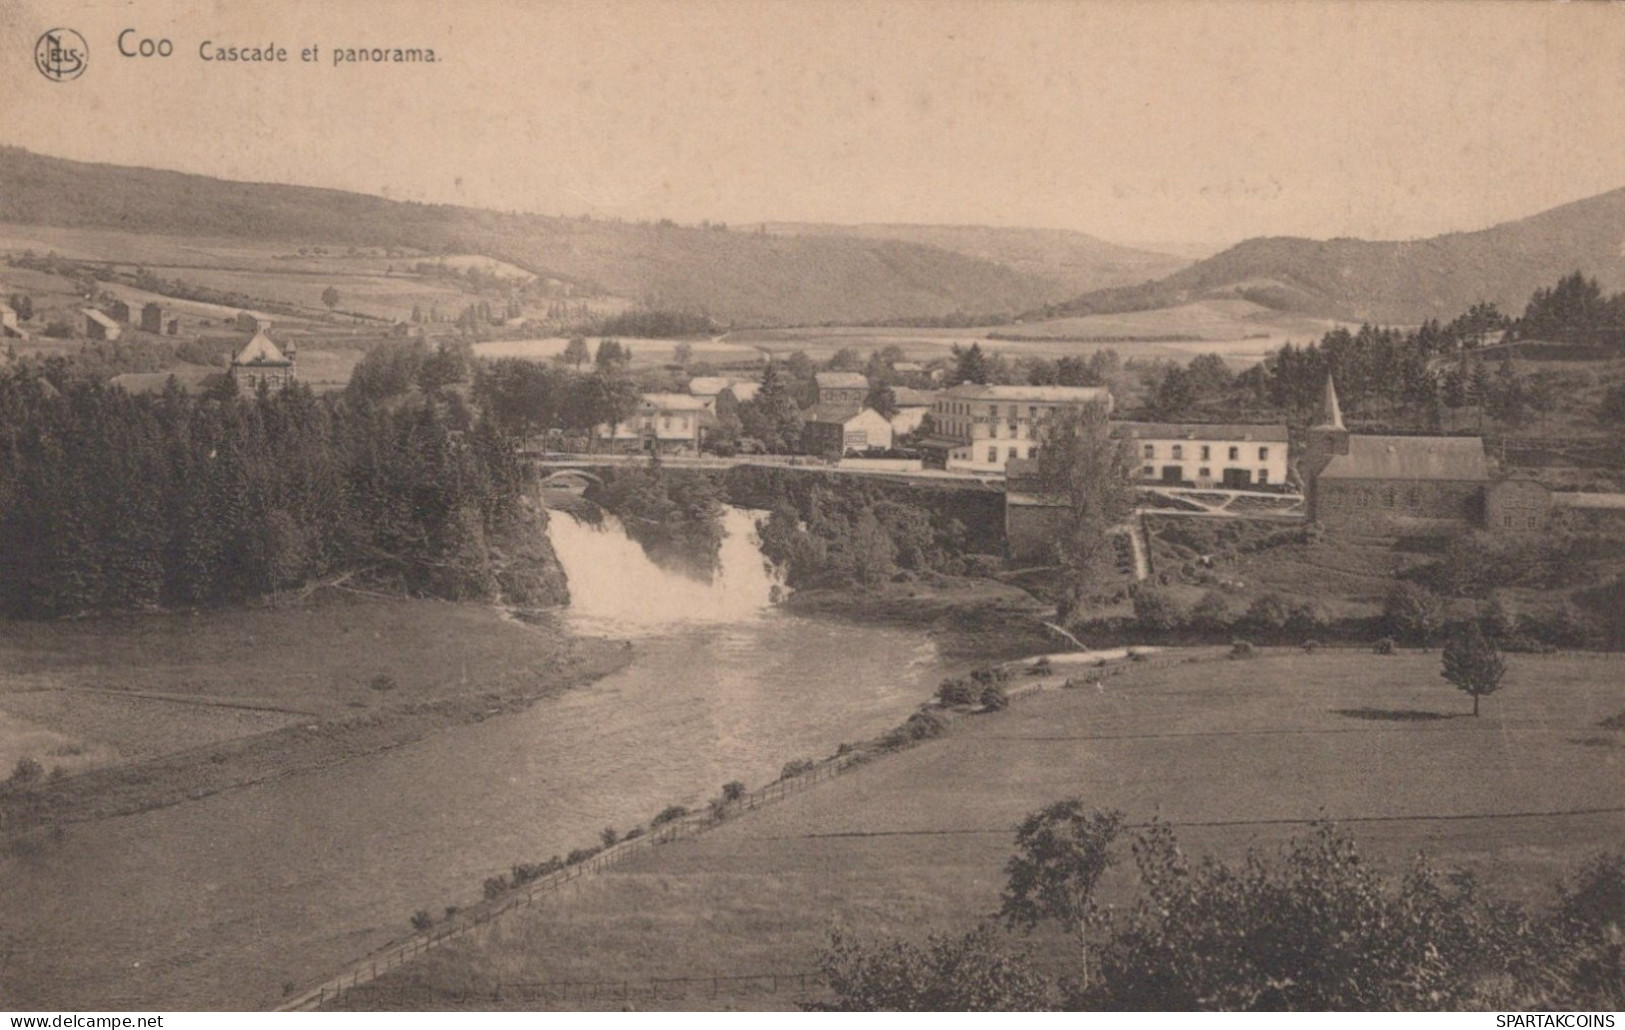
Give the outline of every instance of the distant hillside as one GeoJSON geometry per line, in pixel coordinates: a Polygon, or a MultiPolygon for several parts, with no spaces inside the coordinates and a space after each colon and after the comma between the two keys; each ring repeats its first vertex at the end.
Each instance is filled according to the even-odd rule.
{"type": "Polygon", "coordinates": [[[1606,291],[1625,289],[1625,189],[1621,189],[1477,232],[1449,234],[1419,241],[1373,242],[1351,239],[1322,241],[1285,237],[1252,239],[1155,282],[1094,292],[1043,310],[1044,315],[1077,315],[1163,308],[1206,298],[1239,297],[1278,310],[1339,319],[1411,324],[1432,317],[1451,319],[1479,301],[1492,301],[1508,313],[1519,314],[1532,292],[1577,269],[1598,280],[1606,291]]]}
{"type": "Polygon", "coordinates": [[[1139,283],[1165,276],[1189,265],[1192,261],[1168,254],[1118,245],[1081,232],[1048,229],[892,224],[837,225],[817,223],[767,223],[766,230],[776,235],[833,236],[854,239],[887,239],[922,244],[992,262],[1078,292],[1139,283]]]}
{"type": "Polygon", "coordinates": [[[951,314],[1015,312],[1071,297],[1078,289],[987,259],[915,242],[825,234],[791,236],[511,214],[452,206],[400,202],[337,190],[232,182],[179,173],[68,161],[0,147],[0,222],[155,233],[353,245],[413,247],[443,253],[479,253],[647,305],[703,310],[721,321],[755,325],[857,322],[951,314]]]}

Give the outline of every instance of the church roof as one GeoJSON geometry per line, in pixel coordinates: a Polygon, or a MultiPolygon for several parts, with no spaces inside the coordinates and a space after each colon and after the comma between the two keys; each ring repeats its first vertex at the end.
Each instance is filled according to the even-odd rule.
{"type": "Polygon", "coordinates": [[[1489,476],[1482,440],[1477,437],[1406,437],[1350,435],[1348,453],[1334,456],[1319,475],[1321,479],[1425,481],[1485,481],[1489,476]]]}
{"type": "Polygon", "coordinates": [[[1322,406],[1321,417],[1315,428],[1328,428],[1341,429],[1345,428],[1335,387],[1332,376],[1328,373],[1325,388],[1322,406]]]}
{"type": "Polygon", "coordinates": [[[267,335],[259,331],[242,349],[233,360],[233,365],[268,365],[284,366],[293,364],[267,335]]]}

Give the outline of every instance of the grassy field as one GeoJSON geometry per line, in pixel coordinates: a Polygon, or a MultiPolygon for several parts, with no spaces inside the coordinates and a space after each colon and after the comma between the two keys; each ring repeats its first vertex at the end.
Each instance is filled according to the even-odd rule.
{"type": "MultiPolygon", "coordinates": [[[[1049,801],[1075,795],[1093,806],[1123,809],[1135,824],[1157,816],[1172,823],[1187,851],[1237,857],[1250,847],[1273,848],[1319,817],[1337,819],[1382,866],[1397,871],[1417,852],[1478,871],[1493,888],[1520,900],[1543,900],[1551,882],[1598,848],[1617,847],[1624,833],[1625,733],[1597,723],[1625,708],[1616,656],[1514,657],[1502,692],[1486,700],[1482,718],[1470,718],[1470,701],[1439,678],[1437,654],[1410,653],[1379,658],[1362,651],[1270,652],[1247,662],[1226,660],[1171,652],[1079,689],[1053,689],[1019,700],[1005,713],[960,720],[945,738],[869,763],[826,785],[724,824],[711,833],[655,849],[489,930],[484,939],[434,951],[359,997],[365,1006],[538,1007],[535,1000],[491,1001],[497,983],[703,978],[811,970],[832,926],[921,937],[930,930],[958,930],[995,911],[1017,820],[1049,801]],[[433,997],[387,992],[411,987],[433,997]]],[[[712,996],[708,983],[672,987],[662,1002],[638,1001],[640,1008],[793,1008],[794,991],[771,994],[712,996]]],[[[1106,884],[1107,899],[1122,899],[1122,876],[1106,884]]]]}
{"type": "Polygon", "coordinates": [[[499,697],[536,695],[564,660],[570,643],[558,631],[508,621],[479,607],[413,600],[339,600],[302,607],[68,621],[0,623],[0,771],[8,773],[20,757],[33,757],[46,768],[77,772],[98,765],[150,758],[302,722],[354,718],[473,693],[499,697]],[[378,676],[389,676],[393,686],[383,691],[372,685],[378,676]]]}

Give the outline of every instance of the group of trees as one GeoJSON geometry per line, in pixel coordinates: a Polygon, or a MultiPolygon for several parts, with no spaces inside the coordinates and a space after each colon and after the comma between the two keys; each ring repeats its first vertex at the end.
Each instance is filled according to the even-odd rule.
{"type": "Polygon", "coordinates": [[[619,470],[602,486],[590,486],[586,497],[618,517],[628,533],[656,564],[708,579],[719,570],[724,502],[721,489],[706,473],[695,471],[675,472],[656,465],[646,469],[619,470]]]}
{"type": "Polygon", "coordinates": [[[834,487],[815,486],[796,497],[782,492],[773,503],[770,515],[760,530],[762,553],[785,571],[787,584],[793,588],[874,585],[888,581],[900,574],[961,573],[966,569],[965,528],[956,518],[887,496],[881,487],[853,481],[834,487]]]}
{"type": "Polygon", "coordinates": [[[172,384],[163,393],[133,396],[97,383],[64,379],[53,385],[32,362],[0,376],[0,613],[30,617],[160,606],[209,605],[295,588],[325,575],[366,568],[415,592],[451,598],[492,596],[499,588],[486,543],[521,520],[521,469],[509,440],[491,422],[432,403],[386,407],[362,399],[320,400],[300,386],[257,398],[238,397],[229,380],[204,396],[191,395],[172,384]]]}
{"type": "Polygon", "coordinates": [[[562,435],[591,439],[594,426],[622,422],[635,411],[640,400],[637,385],[617,364],[583,373],[557,365],[545,365],[520,359],[501,359],[479,365],[474,374],[473,394],[476,402],[503,431],[522,440],[537,436],[562,435]]]}
{"type": "Polygon", "coordinates": [[[837,930],[820,961],[834,1001],[817,1007],[846,1011],[1138,1010],[1565,1010],[1616,1007],[1625,978],[1625,955],[1616,938],[1625,913],[1625,856],[1600,854],[1558,887],[1556,903],[1535,911],[1490,895],[1467,872],[1439,870],[1421,859],[1400,878],[1387,878],[1361,855],[1353,840],[1326,822],[1290,842],[1276,858],[1251,850],[1242,862],[1187,857],[1169,826],[1156,820],[1133,836],[1131,882],[1119,904],[1105,908],[1098,898],[1104,876],[1118,863],[1127,821],[1121,812],[1090,812],[1074,798],[1033,813],[1019,827],[999,915],[962,935],[935,935],[923,946],[900,940],[867,940],[837,930]]]}

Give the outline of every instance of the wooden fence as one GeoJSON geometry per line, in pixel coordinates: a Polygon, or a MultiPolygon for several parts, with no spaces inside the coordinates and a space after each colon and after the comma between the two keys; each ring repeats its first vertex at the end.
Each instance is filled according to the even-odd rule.
{"type": "Polygon", "coordinates": [[[391,944],[347,968],[338,975],[283,1002],[276,1011],[312,1010],[345,996],[432,949],[467,936],[521,908],[531,908],[539,897],[558,891],[583,877],[594,875],[652,847],[705,832],[733,815],[774,803],[837,776],[861,760],[856,752],[819,761],[801,774],[773,782],[728,804],[720,818],[708,812],[697,813],[666,823],[632,839],[622,841],[586,859],[508,890],[475,910],[451,917],[445,923],[398,943],[391,944]]]}

